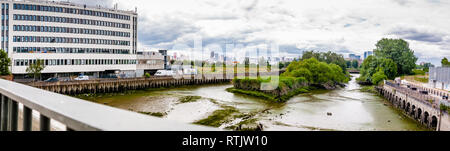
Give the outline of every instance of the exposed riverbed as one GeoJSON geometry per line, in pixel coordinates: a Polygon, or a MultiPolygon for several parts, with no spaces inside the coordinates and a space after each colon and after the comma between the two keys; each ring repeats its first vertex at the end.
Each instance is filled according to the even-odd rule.
{"type": "Polygon", "coordinates": [[[125,93],[107,94],[95,96],[80,96],[80,98],[111,106],[157,116],[171,120],[187,123],[193,123],[201,120],[210,122],[212,114],[223,119],[214,122],[219,124],[221,128],[235,129],[241,125],[255,126],[262,125],[264,130],[272,131],[283,130],[344,130],[348,131],[371,130],[427,130],[404,116],[394,108],[390,106],[383,98],[371,93],[360,91],[361,87],[355,82],[354,76],[345,88],[334,90],[319,90],[308,93],[295,96],[285,103],[270,103],[264,100],[248,96],[230,93],[224,89],[232,87],[232,84],[218,85],[190,86],[175,88],[141,90],[135,91],[129,91],[125,93]],[[188,101],[180,101],[184,99],[188,101]]]}

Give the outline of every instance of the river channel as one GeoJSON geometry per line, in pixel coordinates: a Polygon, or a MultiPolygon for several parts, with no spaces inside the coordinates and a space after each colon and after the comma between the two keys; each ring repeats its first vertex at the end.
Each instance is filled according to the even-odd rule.
{"type": "Polygon", "coordinates": [[[110,106],[143,113],[159,113],[161,118],[187,123],[193,123],[202,119],[208,118],[214,111],[223,109],[225,105],[238,111],[238,114],[231,117],[220,125],[219,128],[229,128],[251,118],[251,123],[263,126],[263,130],[268,131],[315,131],[319,130],[334,131],[414,131],[428,130],[402,114],[381,97],[375,94],[361,91],[361,87],[356,83],[355,78],[360,75],[353,75],[352,80],[348,83],[346,87],[334,90],[316,90],[309,93],[301,94],[292,98],[285,103],[270,103],[265,100],[248,96],[240,95],[227,92],[225,89],[233,86],[231,84],[213,85],[191,86],[130,91],[124,93],[104,94],[93,96],[79,96],[80,98],[110,106]],[[194,96],[200,99],[190,102],[182,103],[179,99],[187,96],[194,96]]]}

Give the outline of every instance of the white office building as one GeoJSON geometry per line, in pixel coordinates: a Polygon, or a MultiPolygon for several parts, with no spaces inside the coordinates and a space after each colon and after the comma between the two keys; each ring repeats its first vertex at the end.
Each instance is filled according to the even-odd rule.
{"type": "Polygon", "coordinates": [[[135,71],[137,66],[137,15],[136,11],[128,11],[118,10],[116,6],[113,10],[109,8],[93,7],[65,2],[59,2],[28,0],[21,1],[5,0],[0,0],[2,8],[1,39],[1,49],[6,50],[12,61],[11,72],[16,76],[27,75],[26,69],[30,63],[40,60],[44,60],[46,68],[41,73],[50,75],[59,74],[76,74],[81,73],[97,75],[105,73],[135,71]]]}

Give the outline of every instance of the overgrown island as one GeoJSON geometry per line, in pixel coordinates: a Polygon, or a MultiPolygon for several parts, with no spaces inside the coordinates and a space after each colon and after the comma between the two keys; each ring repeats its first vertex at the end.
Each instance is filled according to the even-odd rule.
{"type": "Polygon", "coordinates": [[[273,90],[261,90],[262,83],[268,82],[272,79],[269,77],[261,77],[253,78],[246,77],[233,79],[233,87],[227,89],[228,92],[243,94],[262,98],[274,102],[284,102],[292,97],[301,93],[305,93],[315,89],[329,89],[327,90],[335,89],[339,87],[344,87],[351,77],[346,70],[346,63],[342,55],[330,52],[318,52],[308,51],[310,52],[305,52],[300,60],[295,60],[288,65],[285,72],[279,75],[279,81],[278,86],[273,90]]]}

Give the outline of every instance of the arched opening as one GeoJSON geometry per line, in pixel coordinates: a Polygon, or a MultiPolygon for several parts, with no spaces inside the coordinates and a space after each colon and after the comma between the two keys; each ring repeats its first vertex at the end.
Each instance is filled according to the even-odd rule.
{"type": "Polygon", "coordinates": [[[411,114],[409,115],[411,115],[415,118],[416,118],[415,115],[416,110],[415,112],[416,108],[415,105],[412,105],[412,107],[411,114]]]}
{"type": "Polygon", "coordinates": [[[405,109],[405,101],[403,99],[401,107],[403,109],[405,109]]]}
{"type": "Polygon", "coordinates": [[[417,115],[417,117],[415,118],[420,120],[422,115],[422,109],[420,108],[418,108],[417,115]]]}
{"type": "Polygon", "coordinates": [[[432,116],[431,123],[431,127],[436,128],[438,123],[437,117],[436,116],[432,116]]]}
{"type": "Polygon", "coordinates": [[[424,116],[423,121],[425,124],[428,124],[428,119],[429,113],[428,112],[424,112],[424,116]]]}
{"type": "Polygon", "coordinates": [[[410,105],[410,103],[408,101],[405,109],[407,113],[409,113],[410,105]]]}

